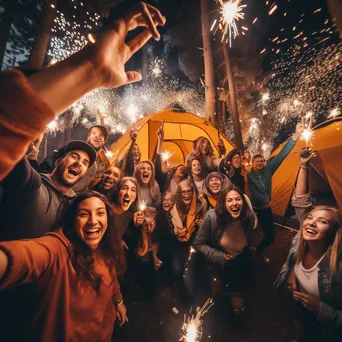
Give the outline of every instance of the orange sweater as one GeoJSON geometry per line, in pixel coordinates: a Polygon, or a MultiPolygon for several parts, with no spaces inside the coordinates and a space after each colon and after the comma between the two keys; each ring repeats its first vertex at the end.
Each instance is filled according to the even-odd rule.
{"type": "Polygon", "coordinates": [[[48,123],[54,119],[54,114],[51,108],[38,97],[30,86],[24,75],[18,70],[5,71],[0,76],[0,169],[0,181],[3,180],[16,164],[22,159],[33,140],[43,133],[48,123]]]}
{"type": "Polygon", "coordinates": [[[34,306],[33,310],[34,315],[28,319],[24,327],[18,327],[24,340],[28,341],[57,342],[70,341],[75,342],[94,341],[110,341],[116,316],[116,312],[113,302],[122,298],[117,277],[112,283],[107,266],[100,261],[95,264],[96,271],[104,277],[100,296],[91,288],[82,286],[77,280],[76,272],[68,257],[67,247],[70,243],[60,228],[56,231],[48,234],[41,238],[0,243],[0,248],[9,256],[9,266],[3,278],[0,282],[0,291],[7,288],[26,283],[33,283],[34,285],[30,294],[34,306]]]}

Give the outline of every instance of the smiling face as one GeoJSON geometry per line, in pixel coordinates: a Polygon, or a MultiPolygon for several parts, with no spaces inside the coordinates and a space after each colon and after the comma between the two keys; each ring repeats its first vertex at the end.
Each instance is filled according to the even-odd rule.
{"type": "Polygon", "coordinates": [[[192,186],[184,185],[181,190],[181,199],[183,203],[183,204],[187,206],[191,204],[192,199],[193,195],[193,191],[191,187],[192,186]]]}
{"type": "Polygon", "coordinates": [[[104,202],[100,199],[96,197],[91,197],[86,199],[82,202],[79,205],[75,222],[75,229],[76,233],[79,237],[89,248],[93,249],[97,248],[107,229],[108,224],[106,207],[104,202]]]}
{"type": "Polygon", "coordinates": [[[139,165],[140,176],[140,180],[143,184],[147,185],[150,182],[152,174],[152,168],[150,164],[144,162],[139,165]]]}
{"type": "Polygon", "coordinates": [[[70,186],[74,185],[78,180],[84,176],[88,169],[90,162],[89,155],[85,151],[81,150],[73,150],[68,152],[64,158],[57,160],[56,164],[56,168],[54,172],[56,173],[58,182],[62,183],[63,185],[70,186]]]}
{"type": "Polygon", "coordinates": [[[200,161],[195,159],[191,163],[191,171],[193,175],[200,175],[202,171],[202,169],[200,161]]]}
{"type": "Polygon", "coordinates": [[[101,183],[104,190],[108,191],[116,186],[120,181],[122,174],[120,169],[116,167],[109,167],[105,172],[102,178],[101,183]]]}
{"type": "Polygon", "coordinates": [[[140,159],[140,154],[141,156],[139,147],[136,143],[133,148],[133,157],[134,161],[139,161],[140,159]]]}
{"type": "Polygon", "coordinates": [[[186,176],[186,169],[184,165],[179,165],[176,169],[174,173],[174,176],[179,177],[181,178],[186,176]]]}
{"type": "Polygon", "coordinates": [[[167,193],[166,193],[162,201],[163,210],[167,212],[170,211],[173,206],[175,202],[174,197],[171,192],[167,193]]]}
{"type": "Polygon", "coordinates": [[[240,168],[241,166],[241,158],[239,154],[237,154],[233,156],[231,160],[231,164],[232,164],[234,168],[240,168]]]}
{"type": "Polygon", "coordinates": [[[264,168],[265,164],[265,159],[262,157],[257,157],[253,162],[252,166],[254,170],[258,172],[262,170],[264,168]]]}
{"type": "Polygon", "coordinates": [[[87,138],[87,142],[97,151],[101,149],[104,144],[105,139],[103,133],[99,127],[92,127],[89,133],[87,138]]]}
{"type": "Polygon", "coordinates": [[[203,139],[201,150],[201,152],[204,156],[205,155],[209,152],[209,141],[207,139],[203,139]]]}
{"type": "Polygon", "coordinates": [[[211,177],[208,182],[208,186],[211,192],[216,195],[217,194],[221,191],[222,187],[222,180],[218,177],[211,177]]]}
{"type": "Polygon", "coordinates": [[[137,196],[137,187],[132,181],[128,180],[127,181],[123,183],[119,191],[118,196],[118,202],[121,207],[123,211],[127,211],[135,200],[137,196]]]}
{"type": "Polygon", "coordinates": [[[227,193],[226,198],[226,209],[233,219],[237,219],[239,218],[243,208],[243,200],[241,196],[237,191],[233,190],[232,190],[227,193]]]}
{"type": "Polygon", "coordinates": [[[331,234],[331,227],[332,215],[329,211],[323,210],[314,210],[310,212],[305,220],[303,221],[302,228],[303,239],[307,241],[327,240],[331,234]]]}

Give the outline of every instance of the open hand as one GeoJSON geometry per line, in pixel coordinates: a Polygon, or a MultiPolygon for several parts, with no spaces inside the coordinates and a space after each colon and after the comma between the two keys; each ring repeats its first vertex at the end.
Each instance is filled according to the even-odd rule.
{"type": "Polygon", "coordinates": [[[141,80],[141,74],[134,71],[125,72],[125,64],[132,56],[137,51],[153,36],[155,39],[159,39],[160,35],[157,30],[157,26],[163,26],[167,20],[161,14],[159,10],[148,4],[142,2],[133,8],[122,18],[115,21],[105,30],[96,36],[94,44],[90,43],[78,54],[91,63],[98,77],[98,82],[100,87],[108,87],[112,88],[139,81],[141,80]],[[146,29],[136,37],[127,42],[125,41],[128,33],[138,27],[145,27],[146,29]]]}

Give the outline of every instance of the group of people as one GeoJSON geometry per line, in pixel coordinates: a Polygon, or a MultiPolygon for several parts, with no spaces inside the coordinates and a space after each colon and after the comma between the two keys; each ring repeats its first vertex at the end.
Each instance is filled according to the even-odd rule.
{"type": "MultiPolygon", "coordinates": [[[[0,265],[1,337],[3,341],[110,341],[116,318],[123,324],[129,320],[120,286],[124,289],[132,283],[153,281],[153,276],[165,268],[179,295],[192,300],[200,283],[208,283],[210,294],[218,298],[223,294],[229,295],[234,315],[243,315],[246,309],[245,296],[253,276],[253,255],[268,263],[271,259],[264,251],[275,239],[271,205],[272,176],[295,145],[304,128],[300,123],[279,154],[267,163],[262,155],[249,156],[236,149],[227,152],[221,138],[217,143],[218,157],[207,136],[198,137],[193,143],[193,149],[182,164],[169,167],[162,158],[164,131],[162,127],[156,132],[158,140],[155,156],[150,160],[142,159],[137,139],[139,131],[131,129],[131,144],[124,159],[108,161],[103,148],[109,134],[104,125],[91,126],[86,141],[72,141],[61,147],[42,163],[38,163],[39,138],[48,122],[87,92],[99,87],[115,87],[141,80],[140,74],[123,69],[126,61],[152,37],[158,39],[157,26],[165,24],[165,19],[154,6],[141,3],[95,37],[95,42],[62,62],[28,76],[18,70],[10,70],[1,75],[0,90],[0,171],[1,191],[0,214],[0,265]],[[265,233],[259,246],[252,246],[251,236],[258,223],[265,233]],[[139,26],[145,27],[144,31],[130,41],[125,41],[127,33],[139,26]]],[[[293,242],[287,259],[275,283],[276,289],[288,285],[296,302],[295,317],[298,341],[340,341],[342,334],[342,254],[342,218],[338,209],[327,207],[313,208],[308,185],[309,162],[314,153],[306,148],[300,155],[300,168],[293,199],[301,227],[293,242]]]]}

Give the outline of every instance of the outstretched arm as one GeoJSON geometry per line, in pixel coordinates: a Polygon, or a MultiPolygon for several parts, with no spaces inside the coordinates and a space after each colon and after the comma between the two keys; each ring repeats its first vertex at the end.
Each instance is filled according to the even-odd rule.
{"type": "Polygon", "coordinates": [[[267,164],[266,167],[270,169],[272,174],[272,176],[284,160],[289,154],[291,152],[304,129],[304,125],[300,122],[301,123],[297,123],[295,133],[293,134],[291,139],[289,139],[282,149],[274,158],[274,159],[267,164]]]}
{"type": "Polygon", "coordinates": [[[134,71],[125,72],[125,65],[134,53],[138,50],[152,37],[159,38],[159,34],[156,29],[157,25],[165,25],[165,19],[157,9],[144,3],[140,3],[139,6],[129,11],[124,17],[117,20],[106,30],[96,36],[94,44],[89,44],[82,50],[63,61],[41,71],[26,79],[21,72],[13,71],[3,73],[0,78],[0,134],[1,138],[0,143],[0,181],[6,176],[18,161],[22,159],[31,142],[45,130],[46,126],[56,115],[61,113],[77,100],[88,92],[99,87],[118,87],[125,84],[140,81],[141,75],[134,71]],[[136,37],[125,43],[128,32],[140,26],[147,28],[136,37]],[[21,99],[18,101],[12,99],[21,99]]]}

